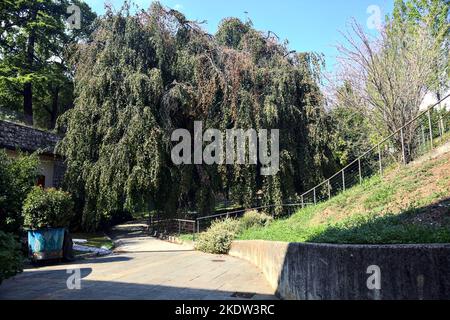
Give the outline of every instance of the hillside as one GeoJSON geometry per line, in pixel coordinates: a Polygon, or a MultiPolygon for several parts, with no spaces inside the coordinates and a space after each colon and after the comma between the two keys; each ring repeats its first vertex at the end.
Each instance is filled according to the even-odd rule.
{"type": "Polygon", "coordinates": [[[301,210],[289,218],[275,221],[266,227],[254,228],[244,231],[239,238],[247,240],[252,239],[298,242],[345,243],[378,244],[385,243],[437,243],[450,242],[450,155],[449,148],[441,148],[444,153],[431,160],[424,160],[389,170],[382,180],[378,175],[366,180],[361,184],[329,200],[314,207],[309,207],[301,210]]]}

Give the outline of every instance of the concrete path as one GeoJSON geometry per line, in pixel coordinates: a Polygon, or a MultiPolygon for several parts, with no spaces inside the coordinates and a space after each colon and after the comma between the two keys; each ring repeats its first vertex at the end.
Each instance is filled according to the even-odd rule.
{"type": "MultiPolygon", "coordinates": [[[[89,259],[69,264],[26,269],[23,273],[5,281],[0,287],[0,299],[81,299],[85,300],[98,299],[166,299],[171,300],[186,299],[190,300],[211,299],[234,299],[238,298],[253,299],[274,299],[273,292],[262,274],[257,268],[245,261],[227,256],[211,255],[193,251],[192,247],[178,245],[147,237],[142,237],[138,236],[118,236],[118,247],[113,255],[105,257],[89,259]],[[81,289],[68,290],[67,280],[73,273],[68,273],[72,269],[79,268],[81,277],[81,289]]],[[[73,280],[68,282],[76,284],[73,280]]]]}

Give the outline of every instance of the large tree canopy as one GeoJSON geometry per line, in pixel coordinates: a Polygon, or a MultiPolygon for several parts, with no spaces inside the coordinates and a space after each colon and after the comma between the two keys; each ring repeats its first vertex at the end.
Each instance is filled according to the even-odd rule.
{"type": "Polygon", "coordinates": [[[449,18],[450,4],[450,0],[395,0],[393,15],[393,23],[398,25],[413,32],[424,28],[428,30],[431,35],[436,39],[434,43],[440,52],[432,64],[433,72],[433,76],[430,80],[429,87],[436,95],[439,101],[443,94],[448,90],[450,77],[450,22],[449,18]]]}
{"type": "Polygon", "coordinates": [[[99,21],[90,41],[80,46],[77,54],[75,82],[76,105],[61,118],[60,124],[67,132],[59,147],[67,158],[68,171],[66,175],[68,187],[83,204],[83,224],[85,228],[95,228],[100,220],[116,212],[152,209],[172,214],[186,207],[194,207],[201,213],[209,213],[218,194],[222,194],[245,206],[253,205],[258,191],[262,189],[264,204],[279,204],[284,200],[291,198],[323,177],[332,166],[331,158],[326,144],[329,132],[318,84],[318,70],[321,64],[319,56],[312,54],[299,54],[291,52],[272,35],[256,31],[249,22],[244,23],[237,19],[225,19],[220,26],[216,36],[208,35],[197,23],[187,20],[180,12],[166,9],[155,2],[148,11],[131,15],[127,6],[118,12],[109,11],[99,21]],[[204,128],[280,129],[280,172],[273,176],[261,176],[257,165],[174,165],[171,160],[171,133],[180,127],[193,132],[194,121],[203,121],[204,128]]]}
{"type": "Polygon", "coordinates": [[[3,0],[0,4],[0,117],[4,111],[23,115],[23,120],[29,124],[36,124],[42,127],[54,128],[57,116],[71,106],[73,87],[70,67],[67,62],[70,52],[69,48],[78,42],[85,39],[91,32],[92,23],[96,16],[91,10],[88,5],[81,0],[3,0]],[[70,5],[77,5],[82,12],[80,29],[67,30],[66,22],[68,15],[67,10],[70,5]]]}

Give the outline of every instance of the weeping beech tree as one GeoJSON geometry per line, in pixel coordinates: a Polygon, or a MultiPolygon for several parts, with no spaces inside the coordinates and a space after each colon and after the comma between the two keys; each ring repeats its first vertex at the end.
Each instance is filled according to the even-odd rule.
{"type": "Polygon", "coordinates": [[[237,19],[224,19],[215,36],[207,34],[198,23],[189,21],[178,11],[167,9],[155,2],[148,11],[132,15],[127,5],[118,12],[109,11],[100,19],[91,40],[79,46],[75,62],[76,99],[74,108],[59,118],[59,126],[67,133],[58,147],[67,159],[66,185],[82,205],[82,224],[85,229],[95,229],[101,219],[108,219],[114,212],[153,210],[173,215],[185,208],[194,207],[201,214],[210,213],[219,194],[245,206],[254,205],[257,191],[262,191],[264,204],[279,204],[287,199],[291,199],[334,169],[327,143],[329,130],[318,85],[318,77],[321,61],[317,55],[293,53],[273,35],[255,31],[250,21],[245,23],[237,19]],[[193,132],[194,121],[203,121],[204,128],[229,129],[280,129],[280,171],[275,176],[261,176],[256,165],[174,165],[171,160],[171,133],[180,127],[193,132]]]}

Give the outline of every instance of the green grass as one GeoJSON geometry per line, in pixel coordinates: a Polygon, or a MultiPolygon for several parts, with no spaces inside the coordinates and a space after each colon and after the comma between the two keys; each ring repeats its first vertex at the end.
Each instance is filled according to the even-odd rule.
{"type": "Polygon", "coordinates": [[[85,233],[73,233],[71,235],[73,239],[84,239],[88,242],[81,245],[85,245],[99,248],[103,247],[109,250],[113,248],[114,246],[113,242],[105,235],[100,233],[93,234],[85,233]]]}
{"type": "Polygon", "coordinates": [[[259,239],[263,240],[295,242],[337,243],[380,244],[415,243],[450,243],[450,174],[447,170],[450,159],[450,154],[445,156],[422,164],[394,169],[385,173],[386,179],[381,179],[378,175],[366,180],[363,184],[347,190],[328,201],[313,207],[309,207],[301,210],[289,218],[274,221],[269,226],[247,229],[238,238],[244,240],[259,239]],[[437,174],[433,169],[438,169],[442,166],[441,174],[437,174]]]}

